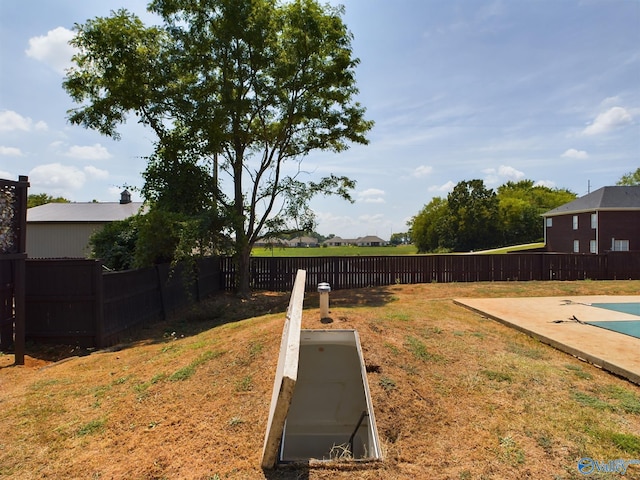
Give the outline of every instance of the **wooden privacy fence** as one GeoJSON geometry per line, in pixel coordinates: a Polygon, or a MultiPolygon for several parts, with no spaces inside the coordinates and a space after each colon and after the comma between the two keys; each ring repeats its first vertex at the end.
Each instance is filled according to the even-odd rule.
{"type": "MultiPolygon", "coordinates": [[[[329,282],[332,289],[342,289],[401,284],[492,281],[579,280],[640,279],[640,252],[611,252],[601,255],[540,253],[507,254],[386,256],[322,257],[252,257],[251,262],[251,285],[254,290],[287,291],[291,290],[297,269],[302,269],[307,271],[306,284],[308,290],[314,290],[319,282],[329,282]]],[[[235,282],[235,271],[232,259],[224,257],[221,261],[222,284],[226,290],[233,289],[235,282]]]]}
{"type": "MultiPolygon", "coordinates": [[[[26,260],[26,334],[28,339],[93,347],[104,347],[118,343],[132,330],[165,318],[168,314],[218,291],[234,289],[236,273],[233,259],[212,257],[197,260],[194,270],[183,263],[174,269],[166,265],[122,272],[104,273],[100,262],[89,260],[26,260]]],[[[305,290],[315,291],[319,283],[328,282],[333,290],[397,284],[509,281],[640,279],[640,252],[611,252],[601,255],[540,253],[495,255],[358,256],[352,257],[252,257],[251,262],[251,285],[254,290],[291,291],[298,270],[306,270],[305,290]]],[[[10,310],[10,304],[0,304],[0,313],[10,310]]],[[[11,273],[0,268],[0,281],[11,273]]],[[[2,288],[0,294],[9,296],[2,288]]]]}
{"type": "Polygon", "coordinates": [[[173,268],[166,264],[148,268],[121,272],[104,273],[100,261],[78,259],[30,260],[26,261],[26,335],[30,340],[52,342],[100,348],[116,344],[130,331],[163,319],[172,312],[220,290],[219,258],[197,259],[194,269],[185,263],[173,268]]]}

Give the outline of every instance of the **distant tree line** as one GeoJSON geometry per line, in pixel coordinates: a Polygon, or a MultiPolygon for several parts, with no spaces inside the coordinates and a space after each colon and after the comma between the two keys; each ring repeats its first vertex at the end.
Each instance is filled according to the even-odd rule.
{"type": "Polygon", "coordinates": [[[27,200],[27,208],[30,208],[50,203],[69,203],[69,200],[63,197],[54,197],[45,193],[39,194],[29,194],[27,200]]]}
{"type": "Polygon", "coordinates": [[[540,214],[576,199],[576,194],[566,189],[551,188],[535,184],[532,180],[510,181],[494,190],[485,186],[483,180],[460,181],[446,198],[435,197],[416,215],[409,222],[410,236],[419,253],[476,250],[543,241],[543,221],[540,214]]]}

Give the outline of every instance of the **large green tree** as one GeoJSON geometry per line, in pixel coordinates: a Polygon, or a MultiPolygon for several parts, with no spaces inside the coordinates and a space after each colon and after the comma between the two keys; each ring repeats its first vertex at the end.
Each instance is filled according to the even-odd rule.
{"type": "Polygon", "coordinates": [[[481,180],[459,182],[446,199],[434,197],[409,223],[413,240],[420,253],[455,250],[459,251],[483,248],[490,248],[541,241],[543,235],[543,222],[540,214],[576,199],[576,194],[566,189],[537,185],[531,180],[508,182],[498,187],[497,192],[486,188],[481,180]]]}
{"type": "Polygon", "coordinates": [[[136,268],[135,253],[135,249],[138,238],[138,226],[139,216],[133,216],[123,220],[111,222],[107,224],[101,229],[93,233],[89,240],[89,244],[91,248],[91,257],[100,259],[105,267],[111,270],[124,270],[136,268]]]}
{"type": "Polygon", "coordinates": [[[502,239],[500,244],[495,246],[511,245],[541,241],[544,235],[542,213],[574,200],[576,195],[567,189],[553,188],[535,184],[533,180],[522,180],[517,182],[510,181],[498,187],[497,194],[499,205],[500,229],[502,233],[502,239]]]}
{"type": "Polygon", "coordinates": [[[638,168],[633,172],[629,172],[621,177],[619,181],[615,185],[628,186],[633,186],[640,185],[640,168],[638,168]]]}
{"type": "Polygon", "coordinates": [[[445,230],[446,239],[454,251],[464,251],[488,248],[494,246],[499,233],[498,199],[494,191],[490,188],[486,188],[483,181],[479,179],[459,182],[447,196],[447,201],[449,213],[445,230]]]}
{"type": "MultiPolygon", "coordinates": [[[[76,35],[71,43],[79,49],[63,86],[80,106],[68,113],[70,121],[118,139],[117,127],[132,114],[156,133],[157,143],[145,178],[146,186],[172,169],[190,171],[189,164],[200,172],[210,172],[214,183],[209,190],[211,201],[205,208],[215,209],[217,217],[227,218],[238,264],[239,294],[249,295],[249,259],[253,243],[263,236],[291,230],[311,231],[315,219],[308,207],[310,199],[317,194],[336,194],[348,200],[355,181],[334,174],[315,181],[303,181],[299,162],[312,150],[344,151],[351,142],[367,144],[366,134],[373,124],[364,118],[365,109],[356,101],[355,69],[359,61],[352,56],[352,36],[342,20],[343,9],[320,4],[315,0],[296,0],[286,3],[269,0],[153,0],[148,9],[162,18],[161,26],[146,27],[139,18],[125,10],[114,11],[109,17],[95,18],[75,27],[76,35]]],[[[169,200],[166,193],[156,197],[169,200]]]]}
{"type": "Polygon", "coordinates": [[[446,199],[439,197],[434,197],[417,215],[413,217],[409,223],[411,233],[411,237],[419,253],[434,252],[448,249],[449,245],[446,245],[445,232],[447,218],[449,214],[448,205],[446,199]]]}

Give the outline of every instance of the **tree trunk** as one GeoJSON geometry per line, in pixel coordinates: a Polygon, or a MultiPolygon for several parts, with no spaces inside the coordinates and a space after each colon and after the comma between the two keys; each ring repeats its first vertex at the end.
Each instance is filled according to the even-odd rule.
{"type": "Polygon", "coordinates": [[[238,248],[236,252],[237,276],[237,295],[241,298],[248,299],[251,295],[251,274],[250,265],[251,247],[246,240],[241,244],[237,244],[238,248]]]}

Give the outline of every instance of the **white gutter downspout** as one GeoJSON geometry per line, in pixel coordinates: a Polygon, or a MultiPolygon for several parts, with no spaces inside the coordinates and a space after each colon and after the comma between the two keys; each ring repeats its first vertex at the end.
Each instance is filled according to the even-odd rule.
{"type": "Polygon", "coordinates": [[[595,230],[596,230],[595,234],[596,246],[596,254],[600,254],[601,244],[600,245],[599,232],[599,212],[597,209],[595,213],[596,219],[596,226],[595,230]]]}

